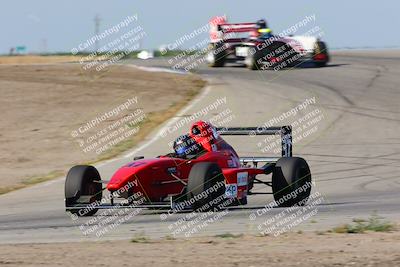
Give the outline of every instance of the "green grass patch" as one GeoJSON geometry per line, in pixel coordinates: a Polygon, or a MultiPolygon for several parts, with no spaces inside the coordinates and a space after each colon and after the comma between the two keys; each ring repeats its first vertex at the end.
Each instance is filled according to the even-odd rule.
{"type": "Polygon", "coordinates": [[[351,224],[347,224],[333,228],[330,232],[339,233],[363,233],[367,231],[376,232],[389,232],[394,230],[395,229],[395,225],[393,223],[383,220],[384,219],[376,214],[373,214],[368,220],[360,219],[353,219],[352,223],[351,224]]]}
{"type": "Polygon", "coordinates": [[[225,233],[221,234],[215,235],[215,237],[220,238],[239,238],[243,236],[243,234],[236,234],[228,233],[225,233]]]}
{"type": "Polygon", "coordinates": [[[165,236],[165,240],[176,240],[176,238],[170,235],[166,235],[168,236],[165,236]]]}
{"type": "Polygon", "coordinates": [[[136,235],[132,238],[130,242],[133,243],[149,243],[150,241],[150,239],[142,234],[138,234],[136,235]]]}

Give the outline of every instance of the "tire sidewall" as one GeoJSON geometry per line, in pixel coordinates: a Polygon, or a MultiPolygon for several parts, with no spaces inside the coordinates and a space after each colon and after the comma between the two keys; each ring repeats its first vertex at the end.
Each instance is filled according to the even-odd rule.
{"type": "MultiPolygon", "coordinates": [[[[80,196],[85,195],[95,195],[89,204],[97,201],[101,201],[102,197],[102,187],[101,183],[97,183],[93,181],[101,181],[100,175],[96,168],[92,166],[82,165],[77,165],[70,169],[67,175],[65,182],[65,202],[66,206],[70,206],[76,204],[80,196]]],[[[97,212],[98,209],[93,209],[82,216],[90,216],[97,212]]],[[[80,214],[78,209],[71,209],[70,212],[76,214],[80,214]]]]}
{"type": "Polygon", "coordinates": [[[216,206],[210,204],[213,200],[219,197],[225,193],[225,186],[218,186],[217,190],[213,190],[206,194],[202,192],[205,192],[214,186],[219,182],[224,183],[224,178],[221,168],[215,163],[202,162],[204,163],[198,163],[193,166],[190,172],[189,177],[187,189],[188,194],[188,198],[191,199],[201,195],[201,194],[205,194],[205,197],[203,197],[197,201],[194,202],[193,207],[196,210],[203,208],[208,204],[209,208],[206,208],[201,211],[213,210],[216,206]]]}
{"type": "Polygon", "coordinates": [[[311,190],[311,186],[309,186],[304,190],[302,192],[298,192],[295,198],[292,197],[286,201],[280,204],[278,203],[282,202],[282,198],[289,195],[296,190],[308,183],[311,183],[311,175],[309,167],[307,163],[304,159],[296,157],[291,157],[289,158],[282,158],[278,160],[275,166],[272,177],[272,186],[274,198],[278,205],[278,206],[285,207],[292,206],[297,204],[301,205],[305,205],[310,194],[311,190]]]}
{"type": "Polygon", "coordinates": [[[226,51],[223,49],[221,49],[223,47],[223,43],[211,43],[213,44],[209,44],[209,50],[206,55],[206,59],[210,67],[223,67],[225,63],[225,61],[226,51]],[[220,51],[219,51],[220,49],[222,50],[220,51]]]}

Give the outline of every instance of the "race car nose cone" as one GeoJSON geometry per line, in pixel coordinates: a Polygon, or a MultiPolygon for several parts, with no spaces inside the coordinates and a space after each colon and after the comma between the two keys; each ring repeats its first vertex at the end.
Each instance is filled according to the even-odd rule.
{"type": "Polygon", "coordinates": [[[123,167],[116,171],[115,173],[112,177],[110,181],[107,185],[107,189],[111,191],[119,190],[121,188],[129,182],[132,181],[132,177],[134,177],[138,170],[135,168],[125,168],[123,167]]]}

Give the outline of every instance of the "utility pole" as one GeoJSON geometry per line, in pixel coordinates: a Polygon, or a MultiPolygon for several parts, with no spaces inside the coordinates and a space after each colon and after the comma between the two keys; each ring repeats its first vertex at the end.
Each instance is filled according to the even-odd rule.
{"type": "MultiPolygon", "coordinates": [[[[96,14],[94,19],[95,25],[95,36],[97,36],[99,34],[100,24],[101,19],[98,14],[96,14]]],[[[99,48],[99,43],[97,39],[95,41],[95,52],[97,52],[99,48]]]]}
{"type": "Polygon", "coordinates": [[[48,39],[44,38],[40,41],[42,41],[42,52],[40,53],[46,54],[47,52],[47,40],[48,39]]]}

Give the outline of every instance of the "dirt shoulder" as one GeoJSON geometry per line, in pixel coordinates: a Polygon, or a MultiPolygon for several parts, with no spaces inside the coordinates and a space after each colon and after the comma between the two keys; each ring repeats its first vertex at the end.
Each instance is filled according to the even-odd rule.
{"type": "Polygon", "coordinates": [[[158,73],[142,71],[129,66],[115,65],[107,68],[100,72],[93,70],[84,71],[79,64],[69,64],[38,65],[0,65],[0,126],[1,130],[0,135],[0,193],[2,193],[54,177],[61,174],[71,166],[77,163],[90,162],[111,157],[133,146],[147,135],[155,127],[173,115],[197,94],[205,83],[194,75],[184,75],[168,73],[158,73]],[[113,135],[117,131],[119,135],[113,135]]]}
{"type": "Polygon", "coordinates": [[[9,266],[92,266],[106,265],[119,266],[127,265],[142,266],[265,266],[384,266],[400,266],[400,232],[390,233],[336,234],[319,235],[314,233],[292,233],[275,237],[270,236],[262,237],[248,236],[191,238],[187,240],[147,240],[143,238],[136,238],[134,243],[127,241],[36,244],[0,245],[0,263],[9,266]]]}

